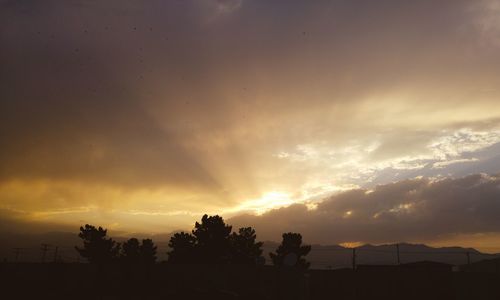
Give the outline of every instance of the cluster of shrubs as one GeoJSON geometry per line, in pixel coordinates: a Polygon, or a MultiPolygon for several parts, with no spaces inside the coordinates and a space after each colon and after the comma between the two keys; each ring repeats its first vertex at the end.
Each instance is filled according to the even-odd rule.
{"type": "MultiPolygon", "coordinates": [[[[256,231],[250,227],[241,228],[236,232],[232,232],[232,226],[226,224],[221,216],[210,216],[204,215],[200,223],[196,222],[194,228],[191,233],[181,232],[173,234],[169,242],[168,263],[177,264],[235,264],[256,265],[265,263],[262,247],[263,243],[256,240],[256,231]]],[[[78,252],[91,263],[102,264],[116,261],[145,264],[154,264],[157,259],[157,248],[151,239],[143,239],[141,243],[137,238],[132,238],[122,244],[118,243],[112,239],[107,237],[107,230],[100,227],[95,227],[88,224],[80,228],[79,236],[83,241],[83,248],[76,247],[78,252]]],[[[309,252],[312,247],[302,245],[302,236],[298,233],[284,233],[282,242],[274,253],[269,253],[272,263],[277,266],[287,266],[305,269],[309,267],[309,263],[304,258],[309,252]]]]}

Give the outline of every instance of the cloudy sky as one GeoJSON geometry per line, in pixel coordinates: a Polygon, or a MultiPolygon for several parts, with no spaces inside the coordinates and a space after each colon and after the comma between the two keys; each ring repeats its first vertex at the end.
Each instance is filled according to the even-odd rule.
{"type": "Polygon", "coordinates": [[[262,238],[277,239],[282,231],[296,230],[304,233],[306,241],[316,243],[416,241],[438,244],[461,244],[500,252],[500,151],[500,0],[401,1],[397,0],[366,1],[160,0],[64,1],[0,0],[0,220],[21,229],[73,226],[88,223],[103,225],[115,231],[157,233],[189,228],[203,213],[220,214],[238,224],[256,226],[262,238]]]}

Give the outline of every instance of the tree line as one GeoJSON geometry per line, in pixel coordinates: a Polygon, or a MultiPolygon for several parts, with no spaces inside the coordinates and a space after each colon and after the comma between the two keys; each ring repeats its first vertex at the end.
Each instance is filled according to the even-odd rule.
{"type": "MultiPolygon", "coordinates": [[[[223,218],[217,215],[213,216],[204,215],[200,222],[196,222],[191,233],[185,232],[176,233],[170,238],[167,262],[173,264],[229,264],[258,265],[266,263],[263,255],[262,242],[257,241],[256,231],[251,227],[240,228],[234,233],[231,226],[225,223],[223,218]]],[[[81,256],[93,264],[105,264],[115,262],[138,264],[154,264],[157,260],[157,247],[151,239],[144,239],[140,241],[136,238],[131,238],[123,243],[119,243],[108,237],[106,229],[87,224],[80,228],[79,236],[83,242],[83,247],[75,247],[81,256]]],[[[282,242],[274,252],[269,253],[273,265],[307,269],[310,264],[304,257],[311,251],[311,246],[302,244],[302,237],[300,233],[287,232],[282,235],[282,242]]]]}

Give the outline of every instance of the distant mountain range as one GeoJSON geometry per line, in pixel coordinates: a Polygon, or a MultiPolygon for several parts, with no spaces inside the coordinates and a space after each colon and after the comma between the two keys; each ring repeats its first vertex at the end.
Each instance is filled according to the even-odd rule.
{"type": "MultiPolygon", "coordinates": [[[[49,245],[45,254],[45,261],[53,261],[56,247],[59,255],[65,262],[74,262],[79,259],[74,247],[82,244],[76,233],[60,232],[52,232],[42,234],[16,234],[0,233],[0,260],[14,261],[16,257],[16,251],[19,251],[18,261],[41,261],[43,254],[41,244],[44,243],[49,245]]],[[[482,253],[473,248],[449,247],[436,248],[421,244],[400,243],[399,248],[399,262],[405,263],[428,260],[447,263],[455,265],[462,265],[467,264],[468,260],[472,263],[487,259],[500,258],[500,254],[490,254],[482,253]]],[[[318,269],[329,269],[348,268],[352,267],[352,249],[336,245],[312,245],[312,249],[307,258],[311,263],[311,268],[318,269]]],[[[393,265],[398,263],[397,248],[396,244],[378,245],[371,245],[367,244],[356,248],[356,264],[387,265],[393,265]]],[[[158,247],[158,260],[167,260],[169,234],[146,236],[152,238],[158,247]]],[[[270,263],[269,252],[274,252],[280,243],[269,241],[265,241],[263,248],[263,254],[268,264],[270,263]]],[[[112,237],[119,242],[123,242],[126,237],[112,237]]],[[[136,236],[142,238],[141,234],[136,236]]]]}
{"type": "MultiPolygon", "coordinates": [[[[397,249],[399,246],[399,263],[407,263],[421,261],[433,261],[459,265],[467,264],[469,259],[471,263],[487,259],[500,257],[500,254],[490,254],[482,253],[473,248],[449,247],[436,248],[421,244],[416,244],[402,243],[397,246],[396,244],[376,245],[364,245],[356,248],[355,252],[356,258],[356,264],[360,265],[364,264],[375,265],[394,265],[398,264],[398,253],[397,249]]],[[[311,263],[311,268],[318,269],[325,269],[352,268],[352,263],[353,249],[340,246],[341,245],[312,245],[312,249],[307,258],[311,263]]],[[[279,244],[275,242],[264,242],[264,253],[268,258],[268,253],[275,250],[279,244]]]]}

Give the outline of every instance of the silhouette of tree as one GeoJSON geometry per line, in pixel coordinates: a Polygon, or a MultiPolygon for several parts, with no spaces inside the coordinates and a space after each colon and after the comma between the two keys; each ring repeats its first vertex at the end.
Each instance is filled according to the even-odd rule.
{"type": "Polygon", "coordinates": [[[169,262],[176,263],[196,263],[219,264],[223,263],[256,264],[265,261],[262,255],[262,242],[256,242],[256,235],[255,230],[250,227],[244,228],[240,228],[238,233],[231,233],[232,227],[224,222],[223,218],[217,215],[213,216],[204,215],[201,220],[201,224],[197,221],[191,235],[183,232],[174,234],[170,239],[169,246],[172,249],[168,252],[169,262]]]}
{"type": "Polygon", "coordinates": [[[83,240],[83,248],[75,247],[81,256],[87,259],[90,263],[94,263],[99,264],[108,263],[115,259],[118,255],[120,250],[120,244],[116,242],[110,238],[106,238],[107,230],[100,227],[97,228],[86,223],[85,227],[80,227],[80,232],[78,236],[83,240]]]}
{"type": "Polygon", "coordinates": [[[121,257],[125,262],[130,263],[135,263],[154,264],[157,258],[156,253],[157,248],[151,239],[143,239],[141,245],[139,240],[135,238],[131,238],[122,245],[121,257]]]}
{"type": "Polygon", "coordinates": [[[231,247],[229,239],[232,230],[231,226],[225,224],[223,218],[217,215],[215,216],[210,216],[204,215],[202,218],[201,223],[195,222],[195,228],[192,232],[196,239],[196,243],[197,253],[201,262],[206,263],[225,263],[230,261],[231,247]]]}
{"type": "Polygon", "coordinates": [[[230,235],[231,251],[231,262],[239,264],[257,264],[259,260],[263,260],[262,254],[263,250],[261,248],[263,244],[262,242],[256,242],[256,234],[254,229],[250,227],[240,228],[238,233],[234,232],[230,235]]]}
{"type": "Polygon", "coordinates": [[[168,245],[171,250],[167,252],[168,256],[168,261],[172,263],[193,263],[197,261],[196,253],[196,239],[193,235],[183,232],[175,233],[171,238],[168,245]]]}
{"type": "Polygon", "coordinates": [[[302,238],[301,234],[297,233],[293,233],[289,232],[282,235],[283,239],[279,247],[277,248],[276,253],[269,253],[273,263],[276,266],[287,266],[300,268],[305,269],[309,268],[310,264],[304,257],[310,252],[312,246],[306,245],[302,245],[302,238]]]}
{"type": "Polygon", "coordinates": [[[147,264],[153,264],[156,262],[157,258],[156,253],[157,255],[157,248],[151,239],[143,239],[142,242],[142,246],[141,244],[139,253],[140,251],[141,262],[147,264]]]}
{"type": "Polygon", "coordinates": [[[140,244],[137,238],[132,238],[122,244],[121,258],[126,262],[131,263],[139,263],[141,258],[140,253],[140,244]]]}

